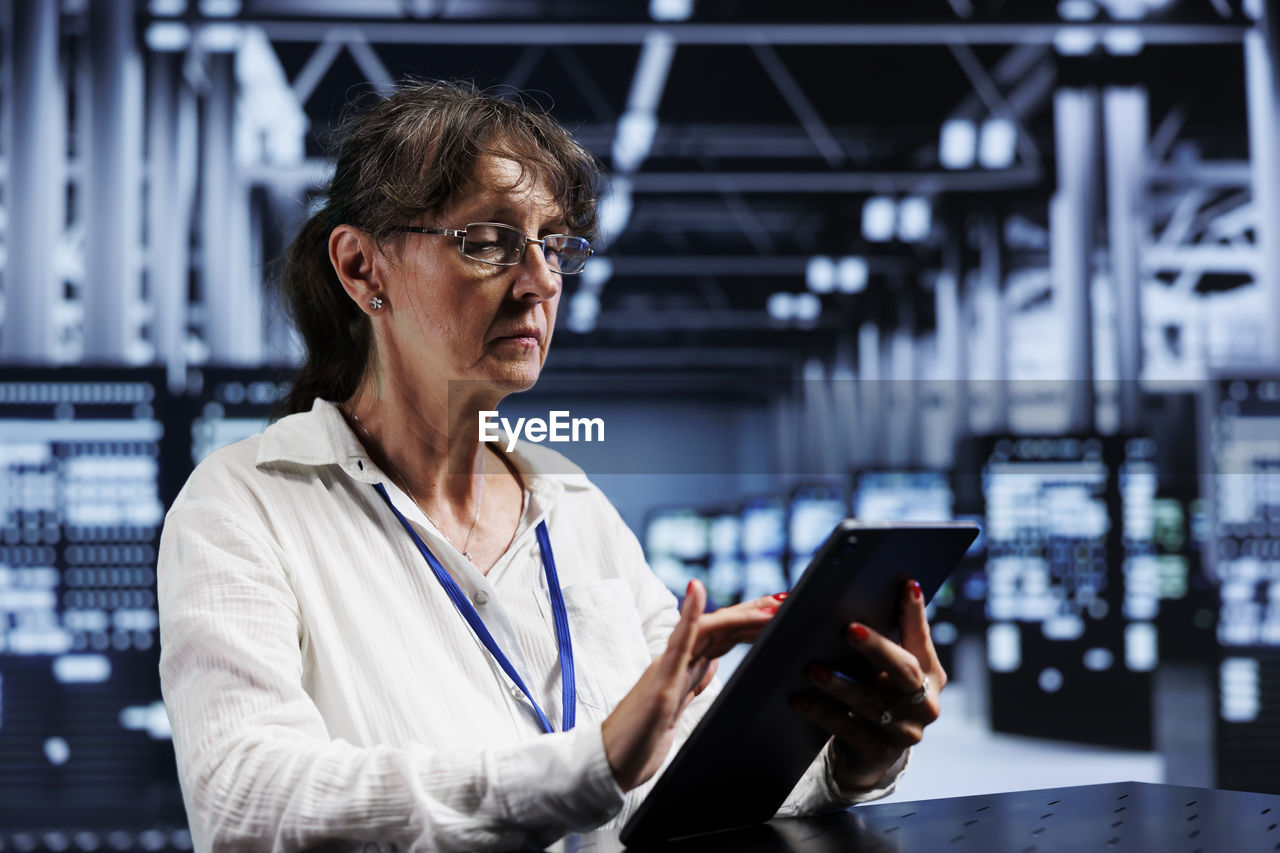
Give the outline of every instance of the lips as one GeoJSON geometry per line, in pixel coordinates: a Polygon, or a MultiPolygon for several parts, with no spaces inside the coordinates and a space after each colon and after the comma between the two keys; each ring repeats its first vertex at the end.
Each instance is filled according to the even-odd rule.
{"type": "Polygon", "coordinates": [[[532,339],[538,343],[541,343],[543,336],[541,330],[536,327],[532,326],[518,329],[497,337],[496,340],[514,340],[524,338],[528,338],[532,339]]]}

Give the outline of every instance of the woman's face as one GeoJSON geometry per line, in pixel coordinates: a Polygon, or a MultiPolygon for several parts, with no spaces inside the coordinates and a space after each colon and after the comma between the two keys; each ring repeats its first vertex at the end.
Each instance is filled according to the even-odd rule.
{"type": "MultiPolygon", "coordinates": [[[[389,265],[387,291],[393,310],[382,317],[383,356],[392,360],[390,367],[421,387],[440,381],[475,383],[474,387],[450,385],[450,392],[510,393],[530,388],[537,380],[552,337],[562,285],[561,276],[550,269],[539,246],[529,244],[519,265],[499,267],[462,256],[459,238],[407,233],[402,253],[389,265]]],[[[568,232],[563,215],[545,184],[530,173],[522,180],[520,165],[506,158],[485,155],[478,160],[472,184],[440,217],[414,224],[459,230],[474,222],[495,222],[513,226],[531,238],[568,232]]]]}

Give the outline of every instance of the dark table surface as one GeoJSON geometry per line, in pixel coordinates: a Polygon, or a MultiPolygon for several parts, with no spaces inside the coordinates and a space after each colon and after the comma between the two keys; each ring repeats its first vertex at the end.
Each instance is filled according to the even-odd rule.
{"type": "MultiPolygon", "coordinates": [[[[1141,851],[1153,853],[1259,853],[1280,850],[1280,796],[1146,783],[1117,783],[863,806],[820,817],[771,821],[767,824],[671,842],[653,849],[676,851],[771,851],[905,853],[1072,853],[1079,851],[1141,851]]],[[[566,837],[552,849],[566,853],[609,853],[623,850],[616,831],[601,831],[566,837]]]]}

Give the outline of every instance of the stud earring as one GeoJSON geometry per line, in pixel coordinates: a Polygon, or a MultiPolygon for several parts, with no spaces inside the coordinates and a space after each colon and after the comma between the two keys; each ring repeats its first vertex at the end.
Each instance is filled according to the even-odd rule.
{"type": "Polygon", "coordinates": [[[376,311],[382,308],[383,304],[384,304],[382,298],[378,296],[373,296],[369,301],[369,306],[372,310],[376,311]]]}

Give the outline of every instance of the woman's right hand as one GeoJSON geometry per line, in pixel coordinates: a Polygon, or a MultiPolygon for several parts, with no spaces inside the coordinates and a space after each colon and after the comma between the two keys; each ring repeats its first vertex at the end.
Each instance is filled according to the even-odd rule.
{"type": "Polygon", "coordinates": [[[738,643],[754,640],[773,616],[782,596],[766,597],[705,614],[706,593],[702,584],[694,579],[688,586],[679,621],[672,632],[665,652],[653,661],[633,687],[602,724],[606,755],[616,781],[623,790],[631,790],[651,778],[663,762],[672,744],[680,717],[690,702],[710,683],[715,671],[716,659],[738,643]]]}

